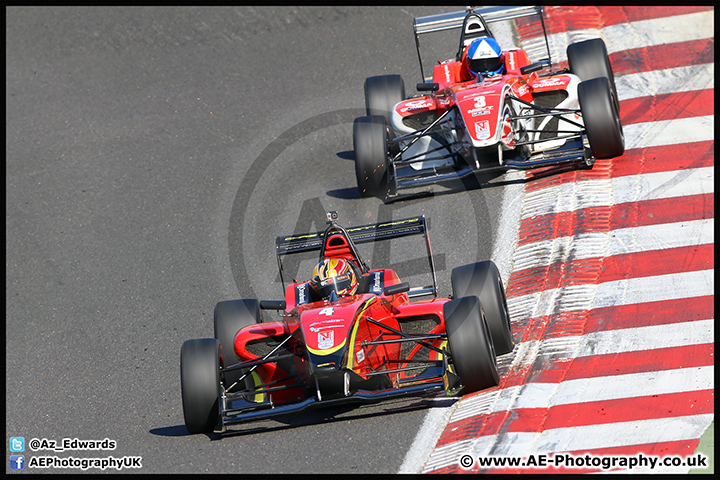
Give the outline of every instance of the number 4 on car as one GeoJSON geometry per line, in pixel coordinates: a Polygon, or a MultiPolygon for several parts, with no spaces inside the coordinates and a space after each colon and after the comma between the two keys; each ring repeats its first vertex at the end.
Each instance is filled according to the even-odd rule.
{"type": "Polygon", "coordinates": [[[214,337],[185,341],[181,349],[181,385],[185,424],[190,433],[225,431],[228,425],[292,414],[319,406],[352,403],[372,403],[401,396],[422,395],[445,390],[446,394],[469,393],[497,386],[499,379],[496,357],[510,353],[515,347],[502,279],[492,260],[453,268],[451,275],[452,298],[438,298],[435,272],[425,216],[345,229],[337,223],[337,213],[329,212],[326,231],[282,236],[276,239],[276,252],[285,299],[259,301],[252,299],[221,301],[214,312],[214,337]],[[429,265],[430,285],[412,287],[401,280],[392,268],[370,268],[359,254],[356,244],[413,236],[423,236],[429,265]],[[318,263],[307,281],[285,284],[282,259],[288,255],[319,250],[318,263]],[[281,320],[262,322],[262,309],[279,311],[281,320]]]}

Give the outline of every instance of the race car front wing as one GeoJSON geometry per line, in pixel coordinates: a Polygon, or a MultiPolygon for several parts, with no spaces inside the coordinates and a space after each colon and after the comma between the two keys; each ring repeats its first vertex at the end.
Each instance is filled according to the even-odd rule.
{"type": "MultiPolygon", "coordinates": [[[[498,143],[498,162],[494,164],[483,164],[476,158],[464,158],[459,151],[460,142],[448,143],[431,151],[425,151],[413,157],[403,157],[404,153],[420,138],[426,136],[437,136],[445,131],[453,128],[446,120],[451,110],[446,111],[425,128],[388,140],[389,150],[397,152],[389,160],[389,188],[388,197],[396,197],[400,190],[461,179],[472,174],[499,171],[506,171],[510,169],[524,170],[573,164],[592,166],[595,160],[586,144],[584,126],[564,117],[569,113],[581,114],[578,109],[543,108],[511,95],[509,99],[536,113],[510,116],[511,122],[551,116],[558,118],[560,122],[568,122],[582,130],[526,130],[527,133],[555,134],[550,140],[565,140],[565,146],[536,152],[523,158],[503,158],[503,151],[498,143]],[[416,169],[409,168],[410,164],[442,159],[448,157],[455,157],[455,167],[416,169]],[[438,153],[436,158],[427,154],[438,153]]],[[[515,139],[516,148],[547,142],[548,138],[530,140],[515,139]]],[[[475,149],[471,149],[472,155],[476,155],[475,149]]]]}

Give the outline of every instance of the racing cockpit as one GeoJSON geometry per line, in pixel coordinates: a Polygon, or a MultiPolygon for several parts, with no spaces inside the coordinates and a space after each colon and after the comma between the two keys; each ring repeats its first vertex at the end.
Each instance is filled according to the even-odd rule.
{"type": "Polygon", "coordinates": [[[319,262],[329,258],[343,259],[349,262],[353,268],[357,277],[358,285],[358,293],[366,292],[372,290],[371,285],[375,283],[372,272],[359,253],[356,244],[384,240],[412,235],[424,235],[432,280],[432,285],[411,289],[410,296],[437,295],[437,283],[427,230],[426,219],[422,216],[382,223],[345,228],[337,223],[338,215],[334,210],[326,213],[328,226],[324,232],[310,233],[276,237],[276,254],[282,288],[284,292],[287,286],[285,282],[282,258],[288,255],[319,250],[319,262]]]}

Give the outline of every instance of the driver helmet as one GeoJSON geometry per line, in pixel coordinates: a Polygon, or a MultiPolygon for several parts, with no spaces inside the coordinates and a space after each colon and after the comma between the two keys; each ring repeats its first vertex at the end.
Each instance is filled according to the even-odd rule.
{"type": "Polygon", "coordinates": [[[472,40],[466,50],[466,58],[468,68],[473,75],[491,76],[496,75],[501,73],[504,65],[504,56],[501,48],[495,39],[491,37],[483,37],[472,40]]]}
{"type": "Polygon", "coordinates": [[[322,261],[314,268],[310,284],[315,291],[324,299],[330,297],[333,291],[337,297],[352,295],[355,293],[358,287],[358,282],[355,274],[349,262],[343,259],[330,258],[322,261]]]}

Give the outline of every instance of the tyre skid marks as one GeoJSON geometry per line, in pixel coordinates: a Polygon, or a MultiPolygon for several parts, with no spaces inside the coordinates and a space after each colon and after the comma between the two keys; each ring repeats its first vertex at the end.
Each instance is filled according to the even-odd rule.
{"type": "MultiPolygon", "coordinates": [[[[672,17],[673,29],[667,29],[668,18],[648,18],[630,23],[622,23],[603,25],[602,20],[599,16],[586,16],[588,22],[583,25],[548,34],[548,42],[553,62],[567,62],[566,45],[593,38],[603,38],[609,55],[622,51],[667,44],[690,42],[714,37],[714,17],[706,11],[698,11],[672,17]]],[[[545,40],[540,30],[531,32],[539,36],[524,39],[523,46],[531,59],[542,58],[546,55],[545,40]]],[[[518,28],[521,36],[526,36],[529,30],[518,28]]],[[[549,24],[552,25],[552,14],[548,12],[549,24]]],[[[549,27],[551,33],[553,28],[549,27]]]]}
{"type": "MultiPolygon", "coordinates": [[[[678,47],[663,45],[655,31],[667,23],[698,22],[697,27],[677,29],[665,42],[692,42],[707,61],[707,38],[713,36],[713,20],[706,9],[676,7],[687,13],[667,19],[648,19],[629,25],[610,25],[595,30],[606,38],[611,53],[635,47],[640,55],[653,55],[639,67],[658,66],[665,69],[616,77],[620,99],[632,116],[625,129],[627,151],[620,160],[599,160],[591,171],[572,172],[526,184],[519,240],[508,287],[508,303],[518,344],[510,360],[504,359],[500,386],[464,398],[457,404],[423,472],[460,473],[459,455],[518,455],[547,452],[657,452],[661,455],[691,453],[713,416],[714,374],[714,179],[714,108],[702,102],[714,94],[714,64],[665,67],[660,54],[678,47]],[[655,105],[662,116],[640,114],[643,105],[655,105]],[[575,422],[567,417],[574,411],[582,411],[575,422]],[[667,108],[690,101],[686,108],[667,108]],[[623,32],[642,33],[631,39],[623,32]],[[667,95],[657,100],[648,95],[667,95]]],[[[601,14],[628,15],[631,10],[611,7],[601,14]]]]}
{"type": "MultiPolygon", "coordinates": [[[[691,222],[711,220],[714,215],[714,193],[697,193],[679,197],[653,198],[636,201],[629,201],[611,206],[603,206],[551,213],[544,213],[530,219],[521,221],[517,272],[532,266],[532,255],[539,256],[539,252],[556,247],[561,250],[554,256],[575,254],[575,258],[591,258],[597,255],[598,235],[610,237],[606,247],[614,249],[617,242],[627,242],[628,238],[645,231],[644,227],[660,225],[672,225],[668,228],[683,229],[691,222]],[[601,223],[585,221],[602,215],[609,216],[608,227],[601,223]],[[579,247],[568,243],[568,237],[583,243],[579,247]],[[622,230],[619,238],[614,232],[622,230]]],[[[705,186],[710,186],[710,181],[690,185],[683,184],[682,188],[688,191],[700,191],[705,186]]],[[[638,190],[634,195],[639,197],[643,192],[638,190]]],[[[544,266],[541,262],[544,258],[538,260],[537,266],[544,266]]],[[[548,206],[548,211],[556,206],[548,206]]]]}
{"type": "Polygon", "coordinates": [[[613,71],[616,76],[622,76],[644,72],[656,71],[687,66],[688,59],[692,59],[694,65],[714,63],[714,38],[702,38],[690,41],[642,47],[616,52],[609,55],[610,60],[613,67],[613,71]],[[642,61],[638,62],[639,57],[642,61]]]}
{"type": "MultiPolygon", "coordinates": [[[[547,383],[532,382],[503,389],[500,394],[490,392],[479,394],[480,399],[467,411],[453,416],[437,446],[441,447],[462,441],[470,431],[474,433],[475,445],[487,442],[488,438],[506,432],[516,432],[542,434],[544,428],[560,428],[585,427],[631,421],[640,422],[647,419],[664,418],[659,416],[642,417],[645,409],[638,407],[638,403],[644,405],[656,398],[670,398],[678,406],[673,417],[695,414],[702,415],[713,412],[714,365],[705,366],[587,378],[547,383]],[[615,413],[619,417],[612,421],[601,409],[603,404],[616,408],[621,405],[634,411],[632,418],[621,418],[621,412],[615,413]],[[571,408],[582,409],[586,414],[564,422],[559,418],[553,418],[549,425],[546,418],[553,412],[564,412],[571,408]],[[518,420],[518,415],[512,415],[516,411],[533,411],[542,418],[533,422],[510,424],[518,420]],[[577,402],[578,396],[582,396],[587,401],[577,402]],[[593,407],[601,407],[593,416],[593,407]],[[620,387],[611,390],[607,387],[620,387]]],[[[627,439],[615,439],[616,445],[632,445],[627,439]]],[[[658,437],[662,441],[669,441],[672,437],[658,437]]],[[[664,405],[657,400],[657,407],[661,409],[664,405]]],[[[530,451],[524,451],[519,455],[526,455],[530,451]]]]}
{"type": "MultiPolygon", "coordinates": [[[[550,185],[560,185],[566,183],[577,183],[602,178],[604,174],[603,168],[612,168],[612,178],[651,173],[708,167],[714,166],[714,140],[711,138],[700,142],[686,143],[679,145],[665,145],[628,150],[622,155],[622,162],[605,159],[597,160],[592,170],[581,170],[559,176],[557,182],[550,185]],[[600,171],[595,170],[600,167],[600,171]]],[[[533,181],[525,185],[526,196],[543,187],[542,181],[533,181]]],[[[529,171],[528,175],[532,176],[537,172],[529,171]]]]}
{"type": "MultiPolygon", "coordinates": [[[[512,274],[507,292],[508,296],[520,296],[543,290],[547,287],[558,288],[561,284],[586,283],[584,279],[577,275],[588,263],[600,263],[602,271],[597,281],[600,283],[628,278],[630,270],[635,278],[676,273],[680,270],[685,271],[705,270],[714,267],[714,243],[706,243],[672,247],[666,244],[655,250],[639,248],[632,246],[630,248],[637,251],[626,253],[617,253],[600,258],[576,258],[569,260],[550,261],[546,266],[532,267],[512,274]],[[571,278],[566,277],[566,272],[572,272],[576,274],[571,278]],[[667,258],[673,258],[674,262],[668,262],[667,258]]],[[[686,240],[694,229],[688,227],[686,235],[676,235],[677,240],[686,240]]]]}

